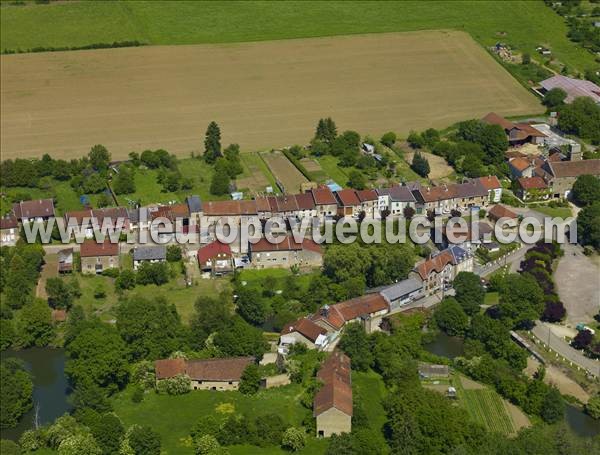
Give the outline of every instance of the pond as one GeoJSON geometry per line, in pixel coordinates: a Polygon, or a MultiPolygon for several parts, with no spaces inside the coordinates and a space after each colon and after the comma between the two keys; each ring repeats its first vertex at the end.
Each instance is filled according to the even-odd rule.
{"type": "Polygon", "coordinates": [[[573,432],[582,437],[591,437],[600,434],[600,420],[595,420],[581,410],[576,407],[568,404],[565,411],[565,418],[567,423],[573,432]]]}
{"type": "Polygon", "coordinates": [[[452,337],[440,331],[432,342],[425,344],[424,348],[429,352],[436,355],[452,359],[456,357],[464,355],[464,340],[459,337],[452,337]]]}
{"type": "Polygon", "coordinates": [[[42,425],[51,422],[71,409],[68,399],[69,386],[64,372],[65,362],[65,354],[63,349],[39,348],[32,348],[18,351],[8,350],[1,352],[1,358],[14,357],[20,359],[24,362],[27,369],[32,375],[34,387],[33,400],[34,406],[32,410],[23,416],[16,427],[1,430],[1,438],[17,440],[23,432],[34,427],[35,414],[36,406],[38,413],[38,423],[42,425]]]}

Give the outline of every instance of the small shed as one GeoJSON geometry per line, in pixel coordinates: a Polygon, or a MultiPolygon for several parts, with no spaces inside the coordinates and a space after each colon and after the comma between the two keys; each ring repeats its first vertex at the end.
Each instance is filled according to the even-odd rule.
{"type": "Polygon", "coordinates": [[[423,363],[419,363],[418,367],[419,377],[422,379],[433,379],[448,378],[450,373],[448,365],[435,364],[423,363]]]}

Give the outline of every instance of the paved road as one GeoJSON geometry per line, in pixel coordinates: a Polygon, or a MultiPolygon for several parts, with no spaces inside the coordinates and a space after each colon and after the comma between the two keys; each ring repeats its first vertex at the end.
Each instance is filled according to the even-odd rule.
{"type": "Polygon", "coordinates": [[[600,361],[592,359],[586,357],[580,352],[571,347],[568,343],[561,338],[553,334],[548,326],[544,323],[540,321],[536,321],[536,325],[532,330],[533,335],[546,345],[549,345],[550,348],[564,358],[584,369],[594,376],[599,377],[600,375],[600,361]]]}

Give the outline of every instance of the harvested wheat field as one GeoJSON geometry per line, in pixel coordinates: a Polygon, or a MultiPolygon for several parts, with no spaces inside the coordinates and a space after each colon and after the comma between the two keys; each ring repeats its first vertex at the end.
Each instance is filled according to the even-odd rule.
{"type": "Polygon", "coordinates": [[[261,156],[268,166],[274,176],[283,186],[286,193],[295,193],[300,191],[302,183],[308,182],[306,178],[288,159],[281,151],[272,151],[263,153],[262,152],[261,156]]]}
{"type": "Polygon", "coordinates": [[[320,117],[334,117],[340,130],[353,129],[365,134],[378,135],[390,129],[400,134],[429,127],[445,127],[456,121],[481,116],[492,110],[502,115],[530,114],[542,111],[535,97],[519,84],[464,32],[428,31],[234,44],[170,46],[9,55],[1,55],[1,148],[3,158],[37,156],[46,153],[65,158],[81,156],[96,142],[107,146],[115,158],[125,157],[132,150],[163,148],[181,155],[201,151],[206,126],[213,119],[221,126],[224,143],[238,142],[245,152],[308,142],[320,117]]]}

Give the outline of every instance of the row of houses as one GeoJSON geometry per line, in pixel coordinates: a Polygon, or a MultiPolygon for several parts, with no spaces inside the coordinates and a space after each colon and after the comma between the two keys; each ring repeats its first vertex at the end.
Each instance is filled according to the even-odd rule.
{"type": "MultiPolygon", "coordinates": [[[[106,222],[115,227],[120,219],[122,231],[147,230],[154,220],[169,220],[174,226],[175,220],[180,220],[179,230],[186,232],[191,224],[213,225],[225,217],[238,221],[243,218],[248,221],[267,219],[274,216],[299,220],[306,218],[330,219],[335,217],[348,216],[378,219],[385,215],[402,216],[404,209],[411,206],[419,215],[432,211],[438,214],[448,213],[453,209],[463,210],[473,207],[485,206],[491,202],[500,202],[502,188],[496,176],[489,176],[458,183],[434,187],[422,185],[416,182],[384,188],[363,190],[343,189],[334,192],[328,186],[321,186],[302,193],[277,196],[261,197],[251,200],[212,201],[202,202],[198,196],[190,196],[182,203],[134,208],[118,207],[69,211],[64,214],[64,223],[68,228],[79,226],[89,239],[93,236],[94,229],[102,226],[106,222]]],[[[15,242],[18,236],[18,223],[43,222],[56,216],[53,199],[40,199],[15,203],[11,214],[1,219],[3,243],[15,242]]]]}
{"type": "Polygon", "coordinates": [[[368,334],[381,329],[382,320],[392,312],[418,299],[449,288],[456,275],[463,271],[472,273],[474,265],[473,255],[458,245],[453,245],[417,264],[406,280],[375,290],[365,295],[331,305],[325,305],[315,313],[286,324],[280,334],[278,352],[284,356],[288,354],[293,344],[300,343],[311,349],[327,350],[338,340],[342,329],[348,323],[356,322],[361,324],[368,334]]]}

